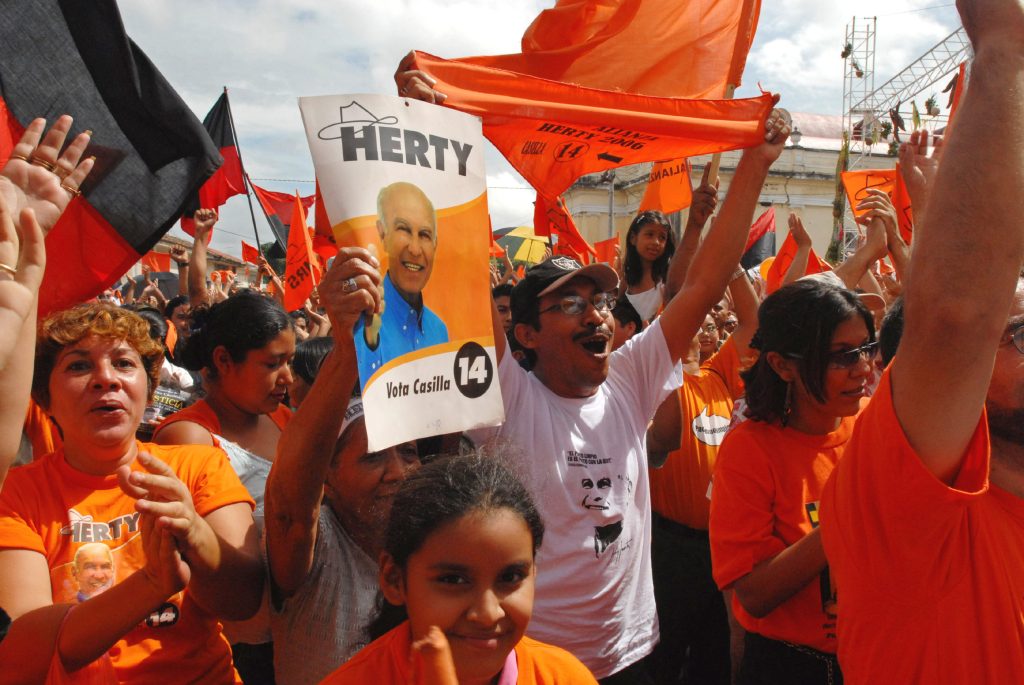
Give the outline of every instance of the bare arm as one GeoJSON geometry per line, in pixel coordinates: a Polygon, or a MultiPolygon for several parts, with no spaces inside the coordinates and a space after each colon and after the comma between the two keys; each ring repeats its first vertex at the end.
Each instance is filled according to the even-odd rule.
{"type": "Polygon", "coordinates": [[[195,237],[187,275],[188,289],[191,308],[212,304],[206,286],[207,256],[207,249],[213,227],[219,218],[215,209],[198,209],[194,216],[195,237]]]}
{"type": "Polygon", "coordinates": [[[172,246],[169,252],[172,259],[176,262],[178,269],[178,294],[188,296],[188,279],[190,255],[186,249],[182,246],[172,246]]]}
{"type": "Polygon", "coordinates": [[[55,224],[69,203],[70,193],[60,183],[76,189],[94,165],[91,159],[80,160],[89,139],[89,134],[80,134],[60,153],[72,120],[64,115],[44,137],[45,121],[40,118],[32,122],[13,149],[11,157],[0,172],[0,261],[9,271],[0,274],[0,387],[3,391],[0,395],[0,487],[18,452],[31,389],[36,331],[36,315],[39,288],[44,274],[46,259],[44,236],[55,224]],[[67,176],[61,181],[57,175],[39,165],[26,162],[22,157],[55,163],[67,176]]]}
{"type": "Polygon", "coordinates": [[[647,431],[647,451],[649,467],[660,468],[665,464],[670,453],[679,449],[681,444],[682,414],[678,392],[672,392],[663,402],[656,412],[652,422],[647,431]]]}
{"type": "Polygon", "coordinates": [[[685,355],[695,332],[711,307],[721,296],[736,265],[740,261],[761,189],[770,167],[782,150],[790,130],[781,112],[774,110],[765,123],[765,142],[744,151],[720,213],[698,251],[688,272],[682,290],[669,303],[660,319],[672,360],[679,360],[685,355]]]}
{"type": "Polygon", "coordinates": [[[944,482],[951,483],[958,472],[966,448],[981,415],[1024,253],[1024,224],[1014,218],[1024,215],[1024,143],[1019,122],[1024,121],[1024,56],[1020,49],[1024,36],[1024,5],[1014,0],[962,0],[958,3],[963,24],[976,49],[971,81],[958,111],[956,127],[947,141],[921,230],[916,232],[910,274],[905,289],[905,329],[891,373],[894,409],[909,441],[926,467],[944,482]]]}
{"type": "Polygon", "coordinates": [[[781,285],[785,286],[806,275],[812,246],[812,242],[803,225],[802,220],[798,215],[791,213],[788,220],[789,229],[797,248],[794,258],[782,280],[781,285]]]}
{"type": "Polygon", "coordinates": [[[819,575],[827,563],[821,542],[819,529],[815,529],[804,537],[775,556],[760,563],[750,573],[733,583],[733,590],[744,609],[754,617],[763,618],[802,589],[819,575]]]}
{"type": "Polygon", "coordinates": [[[684,284],[688,270],[700,245],[702,233],[705,225],[717,207],[719,178],[715,178],[713,183],[709,182],[708,176],[711,167],[709,163],[704,170],[700,186],[694,191],[687,221],[682,233],[680,243],[672,259],[667,276],[665,298],[666,302],[671,300],[684,284]]]}
{"type": "Polygon", "coordinates": [[[268,556],[275,597],[287,598],[293,595],[303,583],[312,565],[323,489],[347,406],[358,377],[353,338],[353,328],[359,317],[378,308],[381,277],[376,259],[364,248],[343,247],[319,286],[320,297],[332,320],[335,343],[334,350],[325,360],[306,398],[290,420],[279,441],[276,458],[267,481],[266,494],[266,531],[268,556]],[[354,277],[360,288],[352,292],[344,292],[343,282],[354,277]]]}
{"type": "Polygon", "coordinates": [[[848,289],[855,289],[874,262],[885,256],[887,250],[884,222],[877,216],[867,216],[860,218],[867,223],[864,243],[851,256],[836,268],[834,272],[843,282],[848,289]]]}
{"type": "Polygon", "coordinates": [[[750,354],[750,342],[758,326],[758,299],[751,283],[745,272],[741,272],[729,283],[729,291],[733,300],[733,309],[737,317],[737,325],[730,337],[735,347],[737,355],[742,360],[750,354]]]}

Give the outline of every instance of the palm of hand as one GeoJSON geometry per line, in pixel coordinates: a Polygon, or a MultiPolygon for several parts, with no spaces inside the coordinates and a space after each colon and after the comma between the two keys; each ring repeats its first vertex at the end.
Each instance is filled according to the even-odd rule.
{"type": "Polygon", "coordinates": [[[60,178],[43,167],[17,159],[11,159],[0,173],[0,196],[13,215],[17,216],[22,209],[29,208],[34,210],[37,220],[45,233],[52,229],[70,201],[70,194],[62,188],[60,178]]]}

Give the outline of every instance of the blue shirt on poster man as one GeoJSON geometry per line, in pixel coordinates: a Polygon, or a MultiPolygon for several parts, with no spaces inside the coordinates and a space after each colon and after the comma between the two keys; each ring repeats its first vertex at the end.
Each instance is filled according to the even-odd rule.
{"type": "Polygon", "coordinates": [[[423,348],[448,342],[448,331],[444,322],[425,306],[418,310],[407,303],[395,288],[389,273],[383,279],[385,304],[377,349],[372,351],[368,346],[365,337],[365,317],[361,317],[356,325],[354,335],[358,362],[360,383],[364,385],[369,378],[386,363],[399,356],[423,348]]]}
{"type": "Polygon", "coordinates": [[[381,325],[375,340],[373,335],[367,340],[366,321],[360,321],[355,328],[356,346],[361,384],[365,384],[372,375],[391,360],[406,353],[449,341],[445,323],[424,305],[423,292],[431,275],[438,241],[436,212],[431,201],[419,187],[411,183],[399,181],[380,188],[377,199],[377,229],[387,260],[387,270],[384,280],[384,310],[381,315],[381,325]]]}

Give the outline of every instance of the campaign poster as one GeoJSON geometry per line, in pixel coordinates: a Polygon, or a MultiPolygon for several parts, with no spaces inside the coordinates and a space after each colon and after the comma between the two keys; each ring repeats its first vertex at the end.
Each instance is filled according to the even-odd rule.
{"type": "Polygon", "coordinates": [[[299,98],[299,105],[325,207],[338,246],[366,245],[377,254],[383,279],[383,312],[359,320],[354,332],[370,452],[423,437],[500,424],[504,420],[492,327],[488,265],[490,240],[481,120],[463,113],[414,100],[378,95],[336,95],[299,98]]]}

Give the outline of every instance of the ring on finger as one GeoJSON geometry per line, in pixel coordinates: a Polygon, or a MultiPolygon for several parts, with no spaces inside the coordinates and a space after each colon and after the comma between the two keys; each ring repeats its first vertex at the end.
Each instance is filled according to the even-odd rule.
{"type": "Polygon", "coordinates": [[[44,168],[52,173],[56,173],[57,166],[53,163],[38,157],[32,157],[29,162],[34,165],[40,166],[44,168]]]}
{"type": "Polygon", "coordinates": [[[17,270],[13,267],[5,263],[0,262],[0,271],[7,273],[13,277],[17,275],[17,270]]]}
{"type": "Polygon", "coordinates": [[[10,159],[17,159],[28,163],[32,163],[29,157],[25,155],[18,153],[13,153],[10,155],[10,159]]]}
{"type": "Polygon", "coordinates": [[[66,191],[70,194],[72,199],[81,195],[81,191],[77,188],[72,187],[66,183],[61,183],[60,187],[66,191]]]}
{"type": "Polygon", "coordinates": [[[354,277],[350,277],[342,282],[342,291],[346,293],[350,293],[358,290],[358,285],[354,277]]]}

